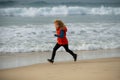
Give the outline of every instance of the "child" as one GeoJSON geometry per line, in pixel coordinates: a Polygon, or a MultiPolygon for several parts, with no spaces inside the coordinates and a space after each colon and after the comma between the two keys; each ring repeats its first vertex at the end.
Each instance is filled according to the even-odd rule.
{"type": "Polygon", "coordinates": [[[68,46],[68,41],[66,36],[67,28],[61,20],[55,20],[54,23],[56,30],[56,34],[53,36],[57,37],[57,42],[54,48],[53,49],[52,55],[51,59],[48,59],[49,62],[52,63],[54,62],[54,59],[57,49],[61,47],[62,46],[65,48],[66,52],[70,53],[72,55],[74,59],[75,62],[77,59],[77,54],[74,54],[73,51],[70,50],[68,46]]]}

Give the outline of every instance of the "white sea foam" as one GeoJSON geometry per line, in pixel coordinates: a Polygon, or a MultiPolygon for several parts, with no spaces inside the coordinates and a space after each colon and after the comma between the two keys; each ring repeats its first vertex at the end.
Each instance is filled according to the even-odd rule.
{"type": "MultiPolygon", "coordinates": [[[[55,44],[56,40],[57,39],[53,36],[55,32],[55,30],[52,24],[42,25],[32,25],[28,24],[30,25],[18,26],[14,25],[8,26],[0,26],[0,52],[23,52],[40,51],[51,51],[55,44]]],[[[84,23],[69,23],[68,25],[67,23],[68,29],[67,35],[69,40],[71,50],[90,50],[105,49],[109,49],[120,48],[120,23],[84,23]]],[[[63,50],[63,47],[62,49],[59,50],[63,50]]]]}
{"type": "Polygon", "coordinates": [[[37,8],[33,7],[27,8],[26,7],[22,8],[1,8],[0,11],[0,15],[5,16],[18,16],[27,17],[42,16],[47,16],[62,15],[70,15],[74,14],[83,15],[120,15],[120,8],[118,7],[103,7],[105,6],[97,7],[88,7],[72,6],[56,6],[54,7],[41,7],[37,8]]]}

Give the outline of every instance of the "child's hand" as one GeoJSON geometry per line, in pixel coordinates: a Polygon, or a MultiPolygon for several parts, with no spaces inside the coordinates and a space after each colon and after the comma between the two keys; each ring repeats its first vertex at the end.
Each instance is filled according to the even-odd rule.
{"type": "Polygon", "coordinates": [[[53,35],[56,37],[59,35],[55,34],[53,35]]]}

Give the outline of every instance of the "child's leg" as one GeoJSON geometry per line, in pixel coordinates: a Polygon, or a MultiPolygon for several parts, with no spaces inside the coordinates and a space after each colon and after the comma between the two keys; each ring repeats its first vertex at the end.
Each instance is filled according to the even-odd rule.
{"type": "Polygon", "coordinates": [[[67,52],[71,54],[73,57],[75,62],[77,59],[77,54],[73,53],[74,52],[70,50],[68,46],[68,43],[67,45],[63,45],[63,46],[67,52]]]}
{"type": "Polygon", "coordinates": [[[68,43],[67,45],[63,45],[64,49],[65,47],[66,52],[70,53],[73,57],[75,54],[73,53],[74,52],[70,50],[68,46],[68,43]]]}
{"type": "Polygon", "coordinates": [[[54,60],[56,53],[57,49],[61,47],[62,46],[57,43],[53,49],[51,60],[54,61],[54,60]]]}

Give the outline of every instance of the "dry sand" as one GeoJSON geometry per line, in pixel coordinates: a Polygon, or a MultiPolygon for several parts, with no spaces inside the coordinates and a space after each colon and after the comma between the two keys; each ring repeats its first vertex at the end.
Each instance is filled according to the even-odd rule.
{"type": "Polygon", "coordinates": [[[120,57],[116,58],[106,58],[102,59],[88,60],[82,60],[75,62],[58,62],[54,64],[46,63],[42,64],[38,64],[29,66],[16,68],[3,70],[0,70],[0,80],[120,80],[120,57]]]}

